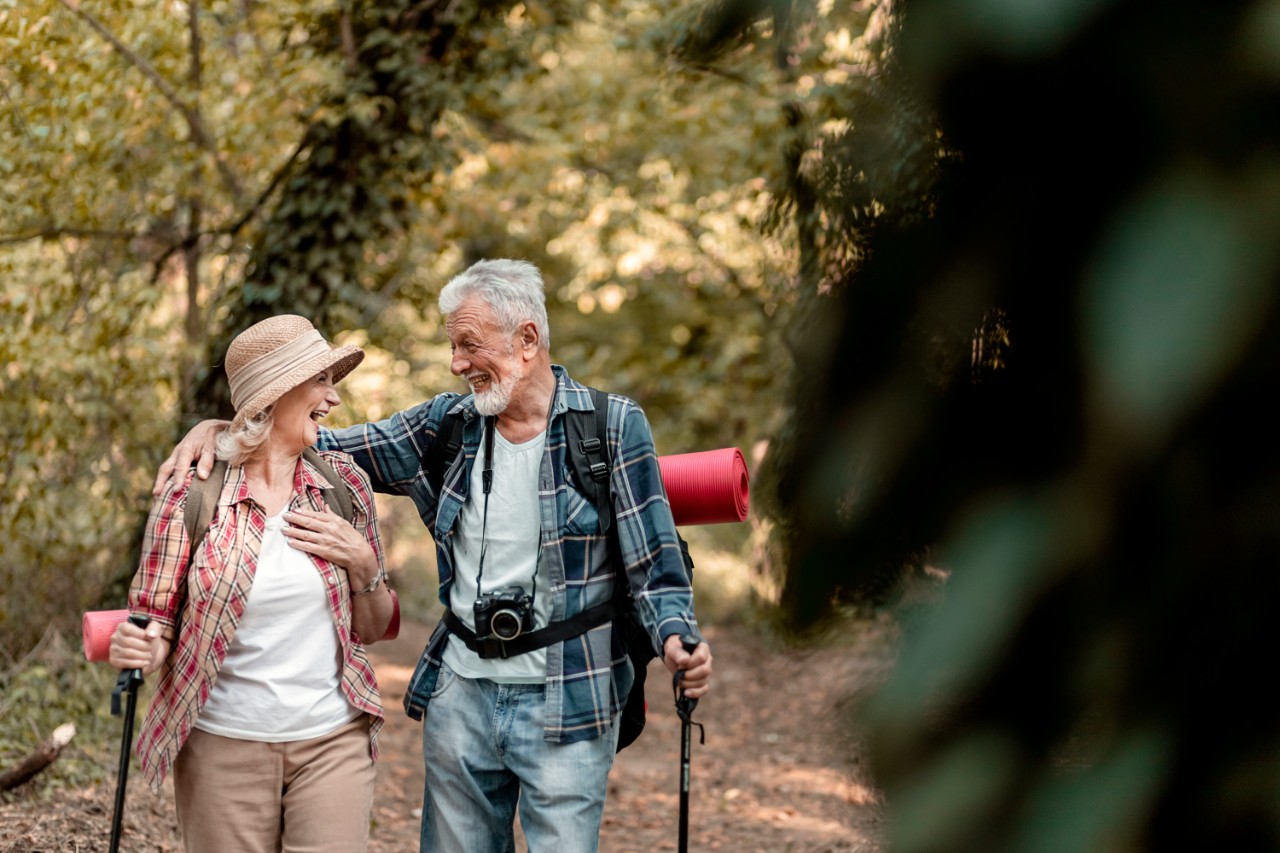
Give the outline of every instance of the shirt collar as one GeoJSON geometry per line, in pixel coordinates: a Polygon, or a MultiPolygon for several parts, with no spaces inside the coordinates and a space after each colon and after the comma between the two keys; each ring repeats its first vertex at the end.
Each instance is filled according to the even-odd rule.
{"type": "Polygon", "coordinates": [[[295,487],[300,485],[304,488],[311,488],[323,490],[333,488],[333,484],[326,478],[304,457],[300,457],[301,464],[295,478],[295,487]]]}
{"type": "MultiPolygon", "coordinates": [[[[219,505],[228,506],[252,499],[243,466],[228,468],[219,500],[219,505]],[[228,483],[232,488],[227,488],[228,483]]],[[[320,490],[333,488],[333,484],[320,474],[304,457],[300,456],[298,465],[295,471],[294,494],[309,488],[320,490]]]]}
{"type": "Polygon", "coordinates": [[[589,389],[569,376],[567,369],[559,365],[551,365],[557,379],[556,391],[553,399],[552,410],[554,416],[558,416],[570,410],[581,411],[594,411],[594,403],[589,389]]]}

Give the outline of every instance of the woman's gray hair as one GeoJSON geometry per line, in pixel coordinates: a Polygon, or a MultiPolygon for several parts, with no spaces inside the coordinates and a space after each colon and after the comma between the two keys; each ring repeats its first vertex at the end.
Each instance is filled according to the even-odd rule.
{"type": "Polygon", "coordinates": [[[245,465],[265,444],[273,427],[273,405],[244,422],[239,428],[225,430],[218,434],[215,443],[216,458],[226,462],[232,467],[245,465]]]}
{"type": "Polygon", "coordinates": [[[549,351],[550,335],[546,311],[543,280],[537,267],[526,261],[498,259],[479,261],[449,281],[441,291],[438,302],[441,313],[446,316],[457,310],[466,299],[474,295],[482,297],[492,309],[498,322],[506,333],[513,334],[524,322],[533,322],[539,334],[542,348],[549,351]]]}

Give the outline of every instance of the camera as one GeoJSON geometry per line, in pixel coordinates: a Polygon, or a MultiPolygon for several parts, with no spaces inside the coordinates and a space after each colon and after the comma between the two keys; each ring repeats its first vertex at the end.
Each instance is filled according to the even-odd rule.
{"type": "Polygon", "coordinates": [[[493,638],[509,641],[534,628],[533,599],[519,587],[508,587],[493,590],[478,597],[473,606],[475,633],[478,638],[493,638]]]}

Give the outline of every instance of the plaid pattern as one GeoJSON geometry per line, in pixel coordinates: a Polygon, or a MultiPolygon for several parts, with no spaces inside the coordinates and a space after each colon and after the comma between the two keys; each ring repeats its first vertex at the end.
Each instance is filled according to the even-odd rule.
{"type": "MultiPolygon", "coordinates": [[[[382,421],[334,431],[322,430],[318,447],[342,448],[370,476],[374,490],[411,497],[436,543],[440,601],[448,608],[453,574],[452,538],[459,513],[467,498],[470,473],[480,443],[482,422],[470,397],[447,393],[382,421]],[[464,452],[445,477],[438,496],[429,482],[422,461],[446,413],[453,409],[464,413],[464,452]]],[[[622,561],[641,616],[657,651],[670,634],[688,633],[700,638],[671,510],[665,494],[649,424],[642,410],[628,398],[611,394],[606,438],[612,466],[611,483],[622,561]]],[[[539,494],[542,523],[542,571],[549,578],[553,595],[552,620],[562,620],[612,598],[616,572],[595,506],[574,488],[568,474],[563,413],[571,409],[595,411],[590,392],[555,364],[556,385],[541,470],[539,494]]],[[[624,702],[634,678],[630,661],[609,623],[547,649],[545,740],[556,742],[585,740],[603,735],[624,702]]],[[[421,720],[436,682],[447,632],[439,625],[417,666],[404,701],[407,714],[421,720]]]]}
{"type": "MultiPolygon", "coordinates": [[[[152,506],[146,529],[141,562],[130,588],[130,612],[146,615],[163,626],[163,634],[173,645],[161,669],[156,693],[140,729],[136,749],[145,778],[157,788],[168,773],[208,697],[241,618],[254,578],[267,515],[250,496],[243,468],[229,468],[208,533],[189,562],[190,543],[184,522],[184,503],[192,476],[170,484],[152,506]]],[[[341,689],[349,704],[371,716],[370,747],[374,760],[378,758],[377,733],[384,722],[376,678],[363,645],[351,629],[350,585],[345,570],[316,557],[312,558],[326,585],[343,658],[341,689]]],[[[350,488],[355,509],[354,526],[365,534],[381,566],[383,557],[376,525],[376,510],[367,477],[344,454],[329,452],[323,455],[350,488]]],[[[321,509],[325,504],[321,490],[334,487],[306,461],[299,461],[290,508],[321,509]]]]}

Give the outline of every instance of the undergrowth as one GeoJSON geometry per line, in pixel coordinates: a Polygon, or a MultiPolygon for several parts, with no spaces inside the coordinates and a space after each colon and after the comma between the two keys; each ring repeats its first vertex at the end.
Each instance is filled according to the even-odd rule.
{"type": "MultiPolygon", "coordinates": [[[[31,652],[18,661],[8,661],[0,675],[0,772],[12,768],[33,752],[60,724],[73,723],[77,731],[58,758],[30,781],[7,792],[0,792],[4,803],[25,798],[44,798],[63,788],[74,788],[114,781],[123,731],[123,718],[110,716],[110,698],[118,672],[107,664],[86,662],[77,636],[74,642],[51,629],[31,652]]],[[[139,720],[149,698],[141,694],[138,700],[139,720]]]]}

